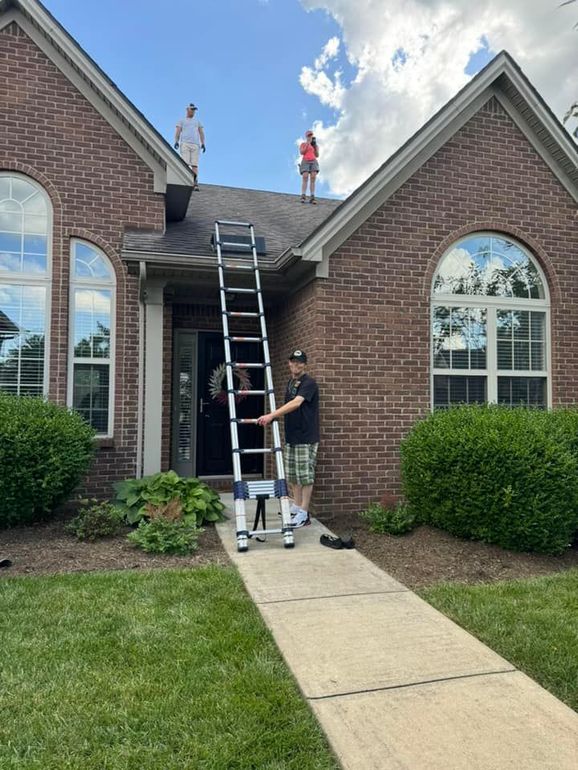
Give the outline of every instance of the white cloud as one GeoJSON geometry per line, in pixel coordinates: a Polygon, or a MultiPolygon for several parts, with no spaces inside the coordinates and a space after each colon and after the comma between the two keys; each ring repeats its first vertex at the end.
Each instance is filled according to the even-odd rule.
{"type": "Polygon", "coordinates": [[[300,82],[305,91],[318,97],[322,104],[336,109],[340,108],[345,90],[341,82],[342,73],[337,69],[329,76],[325,70],[329,62],[338,56],[340,45],[339,38],[333,37],[325,45],[320,56],[316,59],[313,67],[303,66],[300,76],[300,82]]]}
{"type": "Polygon", "coordinates": [[[321,150],[322,171],[333,193],[347,194],[360,184],[470,79],[465,70],[472,55],[482,47],[485,39],[493,52],[507,49],[560,119],[578,95],[578,31],[571,29],[578,16],[578,6],[563,8],[543,0],[448,0],[339,0],[300,0],[306,10],[322,9],[332,15],[341,27],[344,52],[356,73],[352,82],[344,86],[341,72],[335,66],[340,47],[340,40],[335,36],[324,47],[312,67],[304,65],[300,78],[301,86],[325,105],[339,111],[335,121],[315,126],[321,150]]]}

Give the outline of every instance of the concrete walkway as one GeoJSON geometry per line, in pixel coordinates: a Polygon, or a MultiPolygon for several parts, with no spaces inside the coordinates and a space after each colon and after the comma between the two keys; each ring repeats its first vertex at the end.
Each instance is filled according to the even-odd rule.
{"type": "MultiPolygon", "coordinates": [[[[217,528],[225,546],[343,767],[349,770],[578,770],[578,715],[522,673],[356,551],[334,551],[318,544],[320,535],[331,532],[318,522],[296,531],[296,547],[292,550],[283,549],[281,536],[270,536],[265,544],[251,540],[248,553],[236,553],[234,517],[217,528]]],[[[277,518],[272,505],[269,518],[277,518]]]]}

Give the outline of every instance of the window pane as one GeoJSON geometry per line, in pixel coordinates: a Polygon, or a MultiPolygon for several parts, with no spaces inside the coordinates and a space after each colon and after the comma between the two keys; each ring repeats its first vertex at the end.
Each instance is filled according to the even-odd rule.
{"type": "Polygon", "coordinates": [[[539,341],[543,341],[545,338],[545,313],[541,312],[531,312],[531,336],[532,340],[539,341]]]}
{"type": "Polygon", "coordinates": [[[546,368],[544,352],[544,344],[540,342],[531,342],[531,370],[545,370],[546,368]]]}
{"type": "Polygon", "coordinates": [[[98,433],[104,434],[108,433],[109,399],[109,365],[74,364],[73,393],[73,408],[79,412],[89,424],[96,429],[98,433]]]}
{"type": "Polygon", "coordinates": [[[450,364],[449,339],[450,333],[450,312],[449,308],[443,307],[435,307],[433,321],[433,340],[434,362],[434,367],[439,368],[448,368],[450,364]]]}
{"type": "Polygon", "coordinates": [[[526,377],[498,377],[498,403],[509,406],[532,406],[542,408],[546,408],[546,386],[547,382],[546,378],[526,377]]]}
{"type": "Polygon", "coordinates": [[[47,251],[47,237],[44,235],[24,235],[23,246],[23,251],[30,254],[35,254],[46,255],[47,251]]]}
{"type": "Polygon", "coordinates": [[[20,253],[22,250],[22,237],[20,233],[0,232],[0,252],[13,252],[20,253]]]}
{"type": "Polygon", "coordinates": [[[433,333],[434,367],[439,368],[466,369],[486,369],[487,333],[487,309],[475,308],[458,308],[434,307],[433,333]]]}
{"type": "Polygon", "coordinates": [[[22,263],[21,255],[16,253],[0,252],[0,271],[15,272],[21,272],[21,261],[22,263]]]}
{"type": "Polygon", "coordinates": [[[498,369],[504,369],[511,370],[513,365],[512,345],[510,341],[498,340],[497,347],[498,369]]]}
{"type": "Polygon", "coordinates": [[[78,279],[93,279],[110,282],[114,282],[114,275],[108,262],[98,250],[90,245],[82,242],[75,242],[74,247],[74,277],[78,279]]]}
{"type": "Polygon", "coordinates": [[[13,177],[11,180],[12,189],[11,190],[11,197],[12,199],[21,203],[38,193],[38,188],[30,182],[24,179],[17,177],[13,177]]]}
{"type": "Polygon", "coordinates": [[[434,293],[440,293],[531,298],[543,298],[545,294],[537,269],[525,252],[513,242],[501,236],[481,236],[477,235],[463,240],[446,254],[439,266],[434,284],[434,293]]]}
{"type": "Polygon", "coordinates": [[[109,358],[110,354],[111,290],[76,289],[74,293],[74,357],[79,358],[109,358]]]}
{"type": "Polygon", "coordinates": [[[514,341],[514,370],[528,370],[530,367],[530,353],[529,342],[522,342],[514,341]]]}
{"type": "Polygon", "coordinates": [[[0,230],[7,232],[20,233],[23,229],[23,219],[21,211],[8,211],[8,206],[5,204],[0,204],[0,230]]]}
{"type": "Polygon", "coordinates": [[[529,318],[529,312],[525,311],[512,311],[512,322],[514,337],[515,340],[528,340],[529,338],[530,325],[529,318]]]}
{"type": "Polygon", "coordinates": [[[29,394],[41,395],[44,389],[45,321],[46,291],[45,287],[4,285],[0,285],[0,389],[19,395],[29,394]]]}
{"type": "Polygon", "coordinates": [[[486,394],[486,377],[476,376],[460,376],[434,375],[434,408],[442,408],[447,407],[453,404],[466,403],[485,403],[487,399],[486,394]]]}

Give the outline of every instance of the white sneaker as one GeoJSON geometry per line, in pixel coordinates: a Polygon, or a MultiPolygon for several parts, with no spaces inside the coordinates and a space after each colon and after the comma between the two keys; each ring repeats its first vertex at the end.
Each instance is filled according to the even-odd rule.
{"type": "Polygon", "coordinates": [[[300,508],[291,518],[291,525],[293,528],[297,528],[309,525],[311,523],[310,518],[308,512],[300,508]]]}
{"type": "Polygon", "coordinates": [[[302,508],[291,502],[290,507],[290,512],[292,516],[299,512],[303,510],[302,508]]]}

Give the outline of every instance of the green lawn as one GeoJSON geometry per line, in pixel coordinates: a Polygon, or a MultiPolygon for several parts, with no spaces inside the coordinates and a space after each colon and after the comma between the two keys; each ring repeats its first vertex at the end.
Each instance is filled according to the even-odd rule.
{"type": "Polygon", "coordinates": [[[186,571],[119,572],[0,580],[0,769],[5,770],[206,770],[269,770],[287,768],[319,770],[338,767],[317,724],[233,568],[210,567],[186,571]]]}
{"type": "Polygon", "coordinates": [[[485,585],[443,584],[420,590],[420,596],[454,620],[574,709],[578,711],[578,570],[574,570],[536,579],[505,582],[485,585]]]}

